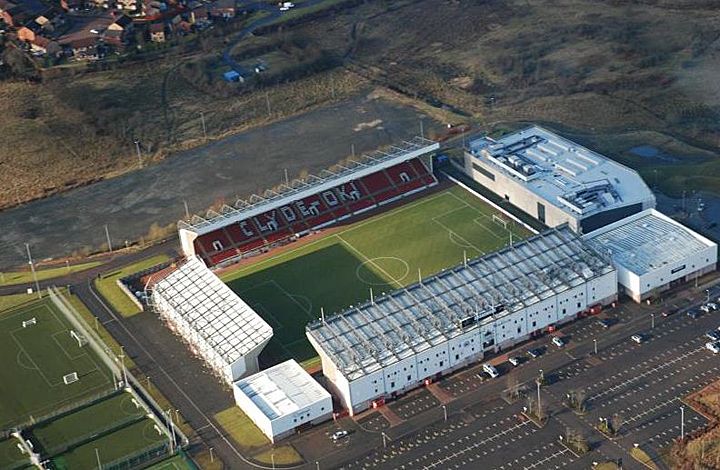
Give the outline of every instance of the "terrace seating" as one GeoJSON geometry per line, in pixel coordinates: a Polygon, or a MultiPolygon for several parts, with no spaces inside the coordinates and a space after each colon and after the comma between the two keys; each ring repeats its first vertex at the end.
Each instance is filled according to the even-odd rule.
{"type": "Polygon", "coordinates": [[[417,158],[365,176],[357,180],[344,183],[328,190],[305,197],[280,208],[274,208],[245,220],[232,223],[224,227],[199,237],[195,240],[196,251],[212,266],[240,253],[247,253],[289,238],[294,234],[309,230],[370,208],[407,193],[437,183],[435,178],[425,165],[417,158]],[[216,240],[222,244],[222,250],[216,250],[213,244],[216,240]],[[340,204],[331,206],[333,194],[340,204]],[[347,199],[350,194],[357,199],[347,199]]]}

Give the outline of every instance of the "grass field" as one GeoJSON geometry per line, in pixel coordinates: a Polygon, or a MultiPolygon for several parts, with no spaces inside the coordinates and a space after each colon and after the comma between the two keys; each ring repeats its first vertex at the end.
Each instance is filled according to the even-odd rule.
{"type": "Polygon", "coordinates": [[[0,441],[0,468],[5,469],[27,468],[31,468],[30,461],[27,457],[22,454],[18,447],[19,440],[12,438],[6,440],[0,441]]]}
{"type": "Polygon", "coordinates": [[[148,470],[195,470],[198,468],[191,463],[185,456],[181,455],[176,455],[168,459],[158,463],[148,468],[148,470]]]}
{"type": "Polygon", "coordinates": [[[137,305],[131,301],[125,293],[118,287],[117,282],[120,279],[166,261],[170,258],[165,255],[158,255],[127,266],[119,270],[105,274],[100,278],[95,280],[95,285],[100,294],[109,302],[116,311],[125,317],[129,317],[141,312],[137,305]]]}
{"type": "Polygon", "coordinates": [[[0,312],[0,357],[5,358],[0,373],[3,395],[0,401],[0,428],[4,429],[32,418],[36,418],[86,397],[91,396],[113,387],[112,375],[88,346],[79,347],[77,341],[70,336],[71,326],[49,299],[43,299],[0,312]],[[63,381],[63,376],[76,371],[80,380],[67,385],[63,381]],[[23,329],[22,322],[35,317],[36,324],[23,329]]]}
{"type": "MultiPolygon", "coordinates": [[[[40,281],[54,278],[70,274],[84,271],[103,264],[96,261],[74,265],[43,269],[36,270],[37,279],[40,281]]],[[[31,271],[21,271],[17,272],[0,272],[0,286],[32,283],[33,279],[31,271]]]]}
{"type": "Polygon", "coordinates": [[[155,428],[156,424],[152,419],[148,418],[103,436],[88,443],[74,448],[69,452],[53,458],[53,467],[59,470],[88,469],[97,468],[97,462],[96,449],[100,460],[103,465],[126,457],[136,452],[156,445],[160,445],[167,440],[165,434],[159,434],[155,428]]]}
{"type": "Polygon", "coordinates": [[[292,357],[298,360],[305,360],[316,355],[305,336],[304,325],[320,316],[320,307],[328,314],[369,299],[371,288],[376,296],[417,281],[419,275],[425,277],[462,262],[464,254],[469,258],[493,251],[509,243],[511,231],[515,239],[522,239],[530,233],[523,228],[510,223],[506,228],[493,220],[494,209],[458,186],[432,194],[392,210],[341,228],[328,236],[241,268],[223,276],[223,280],[261,315],[275,329],[273,338],[263,354],[267,361],[277,361],[292,357]]]}
{"type": "Polygon", "coordinates": [[[43,455],[53,455],[61,451],[63,446],[71,442],[78,442],[89,436],[94,436],[137,420],[145,414],[145,410],[142,406],[138,406],[134,403],[132,395],[128,393],[121,393],[72,413],[42,424],[32,428],[32,440],[35,445],[40,445],[43,455]]]}

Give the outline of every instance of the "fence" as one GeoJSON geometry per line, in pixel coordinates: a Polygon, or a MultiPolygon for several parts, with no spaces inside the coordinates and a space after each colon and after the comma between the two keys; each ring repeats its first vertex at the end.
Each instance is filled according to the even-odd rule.
{"type": "Polygon", "coordinates": [[[0,440],[7,438],[15,431],[21,431],[57,418],[93,404],[120,392],[115,389],[109,389],[73,402],[72,404],[57,408],[50,412],[38,417],[34,417],[16,425],[13,428],[0,431],[0,440]]]}
{"type": "Polygon", "coordinates": [[[127,456],[115,460],[108,463],[101,463],[102,470],[129,470],[143,467],[152,462],[161,460],[170,456],[170,449],[168,443],[162,443],[150,446],[127,456]]]}
{"type": "MultiPolygon", "coordinates": [[[[124,384],[145,407],[148,411],[161,418],[157,422],[164,423],[165,412],[141,385],[139,381],[129,371],[120,369],[121,361],[102,341],[96,333],[62,296],[56,287],[49,288],[51,299],[68,319],[86,338],[91,346],[104,362],[116,376],[116,381],[120,381],[124,374],[128,383],[124,384]]],[[[172,441],[177,442],[179,447],[187,446],[189,440],[173,422],[172,430],[163,424],[161,425],[172,441]]]]}

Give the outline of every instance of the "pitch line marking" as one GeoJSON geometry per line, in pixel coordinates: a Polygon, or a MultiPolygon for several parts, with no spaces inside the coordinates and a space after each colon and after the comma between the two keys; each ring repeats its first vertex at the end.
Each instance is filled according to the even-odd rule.
{"type": "Polygon", "coordinates": [[[365,259],[367,263],[373,265],[391,281],[399,288],[402,287],[402,284],[381,267],[375,263],[369,258],[351,244],[339,235],[341,234],[334,234],[337,238],[358,254],[364,259],[365,259]]]}
{"type": "Polygon", "coordinates": [[[369,285],[374,286],[380,286],[386,284],[386,281],[381,283],[375,282],[370,282],[363,278],[363,277],[360,273],[360,269],[364,266],[370,264],[374,265],[379,268],[379,267],[375,261],[378,260],[388,259],[389,260],[395,260],[400,262],[404,265],[405,269],[405,273],[400,277],[396,279],[391,276],[392,280],[400,284],[400,281],[404,279],[409,275],[410,269],[409,264],[403,259],[398,257],[392,256],[381,256],[370,259],[368,259],[357,266],[355,272],[357,278],[362,282],[369,285]]]}

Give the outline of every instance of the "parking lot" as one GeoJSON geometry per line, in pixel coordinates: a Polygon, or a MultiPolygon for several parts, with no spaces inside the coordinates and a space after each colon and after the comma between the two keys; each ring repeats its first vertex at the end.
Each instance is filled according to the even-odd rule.
{"type": "MultiPolygon", "coordinates": [[[[342,468],[444,468],[535,469],[590,468],[594,462],[622,459],[623,468],[645,468],[630,456],[630,451],[636,444],[662,465],[660,454],[683,432],[688,434],[706,424],[706,420],[682,402],[683,397],[720,378],[720,357],[707,349],[705,333],[720,326],[720,311],[705,313],[694,319],[686,315],[686,310],[696,311],[706,296],[705,291],[689,289],[659,305],[648,306],[624,302],[618,307],[568,325],[557,333],[567,341],[563,348],[551,344],[549,335],[505,353],[497,367],[502,376],[492,379],[483,374],[479,364],[444,379],[438,385],[454,398],[445,408],[428,391],[416,392],[389,405],[402,420],[402,424],[381,428],[386,440],[369,452],[352,457],[342,468]],[[523,397],[512,399],[502,392],[509,387],[524,388],[527,396],[537,399],[536,379],[542,373],[546,381],[540,389],[540,399],[550,418],[541,428],[522,414],[527,402],[523,397]],[[592,449],[588,454],[578,456],[560,441],[569,428],[583,435],[592,449]],[[564,403],[568,392],[584,396],[585,412],[574,412],[564,403]],[[596,426],[603,418],[620,427],[614,435],[601,433],[596,426]],[[534,359],[525,351],[542,346],[543,354],[534,359]],[[521,356],[521,364],[512,366],[505,357],[521,356]],[[638,344],[629,338],[639,332],[644,341],[638,344]],[[666,318],[661,312],[669,310],[675,312],[666,318]],[[599,319],[610,319],[603,325],[599,319]]],[[[720,295],[720,288],[710,291],[712,299],[720,295]]],[[[375,410],[366,421],[380,414],[375,410]]]]}

